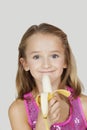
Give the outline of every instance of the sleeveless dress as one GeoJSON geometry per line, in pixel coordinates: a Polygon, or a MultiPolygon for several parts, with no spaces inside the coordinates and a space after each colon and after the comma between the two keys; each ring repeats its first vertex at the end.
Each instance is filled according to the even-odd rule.
{"type": "MultiPolygon", "coordinates": [[[[70,108],[70,113],[69,118],[65,121],[61,123],[55,123],[51,126],[50,130],[87,130],[87,122],[84,115],[80,99],[79,97],[75,99],[72,98],[72,96],[70,96],[69,99],[71,105],[70,108]]],[[[36,121],[38,116],[38,113],[39,109],[33,96],[32,93],[27,93],[29,94],[25,94],[24,97],[24,101],[25,107],[27,114],[28,118],[28,122],[32,129],[33,130],[35,130],[36,121]]]]}

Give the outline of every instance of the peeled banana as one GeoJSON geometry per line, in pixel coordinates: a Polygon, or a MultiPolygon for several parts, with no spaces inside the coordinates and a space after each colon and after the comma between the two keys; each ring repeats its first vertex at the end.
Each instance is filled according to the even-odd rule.
{"type": "Polygon", "coordinates": [[[48,110],[48,99],[52,98],[51,97],[52,89],[49,77],[47,76],[49,75],[44,75],[42,79],[43,93],[41,93],[40,99],[41,97],[41,101],[40,104],[41,102],[41,107],[42,113],[44,118],[47,118],[48,110]]]}
{"type": "MultiPolygon", "coordinates": [[[[42,114],[44,119],[47,119],[48,111],[48,102],[54,95],[54,94],[58,92],[60,94],[65,95],[63,96],[69,97],[70,96],[70,92],[66,90],[62,89],[54,90],[56,91],[52,92],[52,87],[50,81],[50,79],[48,75],[44,75],[42,79],[42,83],[43,91],[41,94],[36,97],[36,103],[39,104],[37,105],[41,107],[42,114]]],[[[47,127],[47,123],[46,121],[46,125],[47,127]]],[[[47,130],[50,130],[47,128],[46,126],[47,130]]]]}

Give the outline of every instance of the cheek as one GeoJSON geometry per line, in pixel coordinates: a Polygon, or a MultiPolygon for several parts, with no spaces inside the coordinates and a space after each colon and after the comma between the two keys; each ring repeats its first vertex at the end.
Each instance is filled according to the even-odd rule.
{"type": "Polygon", "coordinates": [[[37,64],[33,62],[29,63],[29,69],[32,76],[35,75],[36,72],[38,67],[38,64],[37,64]]]}
{"type": "Polygon", "coordinates": [[[63,72],[64,67],[65,69],[65,65],[63,61],[58,62],[54,63],[55,68],[57,69],[58,73],[62,74],[63,72]]]}
{"type": "Polygon", "coordinates": [[[29,65],[32,69],[32,67],[36,67],[36,69],[39,65],[40,67],[41,61],[39,60],[35,60],[37,61],[30,60],[32,61],[28,62],[29,65]]]}
{"type": "Polygon", "coordinates": [[[54,60],[53,65],[58,68],[64,68],[65,64],[63,60],[59,60],[55,62],[54,60]]]}
{"type": "Polygon", "coordinates": [[[31,69],[35,68],[36,64],[31,60],[29,61],[28,62],[29,68],[31,69]]]}

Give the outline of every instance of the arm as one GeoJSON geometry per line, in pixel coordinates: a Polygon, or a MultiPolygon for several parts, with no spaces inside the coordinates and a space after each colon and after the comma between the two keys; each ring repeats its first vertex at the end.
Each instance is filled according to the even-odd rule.
{"type": "Polygon", "coordinates": [[[29,125],[28,122],[27,116],[25,110],[24,106],[24,102],[20,100],[17,100],[13,102],[9,108],[8,113],[11,126],[12,130],[32,130],[29,125]]]}

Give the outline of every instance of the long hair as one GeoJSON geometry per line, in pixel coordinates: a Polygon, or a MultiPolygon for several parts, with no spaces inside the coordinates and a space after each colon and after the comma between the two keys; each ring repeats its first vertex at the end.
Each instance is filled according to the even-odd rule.
{"type": "Polygon", "coordinates": [[[81,91],[82,85],[80,81],[77,76],[77,71],[75,59],[70,47],[70,45],[69,45],[67,36],[61,29],[57,27],[46,23],[43,23],[39,25],[32,25],[24,34],[19,45],[19,46],[18,50],[19,48],[18,63],[18,68],[16,78],[16,85],[18,94],[18,98],[24,99],[23,98],[23,96],[24,94],[29,92],[36,88],[36,85],[34,79],[31,74],[30,71],[25,71],[23,68],[22,64],[20,62],[20,58],[24,58],[26,59],[25,51],[26,49],[27,44],[26,43],[27,39],[28,39],[33,35],[38,33],[46,35],[46,34],[50,34],[58,37],[62,40],[62,44],[64,48],[65,56],[65,61],[67,65],[67,68],[65,68],[62,75],[61,80],[60,88],[63,88],[64,90],[64,86],[67,85],[73,88],[74,92],[74,95],[72,96],[76,97],[81,94],[81,91]]]}

